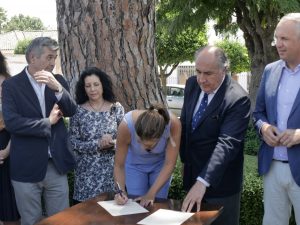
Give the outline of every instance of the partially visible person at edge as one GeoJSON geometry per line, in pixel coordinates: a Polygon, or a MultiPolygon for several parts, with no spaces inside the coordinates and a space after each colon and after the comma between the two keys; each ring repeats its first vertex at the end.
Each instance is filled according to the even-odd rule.
{"type": "Polygon", "coordinates": [[[267,65],[263,73],[261,83],[258,91],[255,110],[253,114],[254,123],[262,139],[262,143],[259,150],[258,159],[258,166],[259,174],[263,176],[264,192],[264,210],[263,225],[288,225],[291,212],[291,207],[293,206],[297,224],[300,225],[300,120],[300,17],[300,13],[291,13],[281,18],[275,30],[275,41],[280,60],[274,62],[267,65]]]}
{"type": "Polygon", "coordinates": [[[117,138],[117,147],[114,170],[115,183],[120,186],[121,192],[115,195],[115,199],[118,204],[125,204],[128,199],[127,194],[138,197],[134,200],[139,201],[142,206],[152,205],[156,197],[159,198],[167,198],[171,180],[171,176],[175,166],[180,144],[181,126],[179,119],[171,113],[163,106],[155,105],[146,110],[136,110],[128,112],[119,126],[117,138]]]}
{"type": "Polygon", "coordinates": [[[183,179],[184,189],[188,192],[182,204],[182,211],[189,212],[193,210],[199,211],[202,202],[207,202],[224,206],[223,213],[211,224],[218,225],[239,225],[240,202],[243,174],[243,155],[244,139],[248,125],[250,116],[250,101],[247,94],[239,84],[228,75],[229,63],[224,51],[219,48],[214,46],[205,46],[197,51],[195,56],[196,76],[191,77],[187,80],[185,88],[183,109],[180,119],[182,123],[182,132],[180,152],[181,160],[184,167],[183,179]]]}
{"type": "Polygon", "coordinates": [[[69,207],[69,196],[68,182],[66,173],[74,168],[75,162],[68,144],[68,134],[63,120],[63,116],[70,117],[76,112],[76,104],[69,93],[69,88],[66,81],[62,75],[54,75],[52,71],[55,65],[55,61],[57,57],[58,43],[54,40],[48,37],[39,37],[32,40],[26,50],[25,56],[28,64],[22,72],[4,81],[2,87],[3,115],[6,127],[11,135],[10,158],[11,168],[11,178],[15,193],[17,206],[19,212],[21,216],[21,225],[30,225],[34,224],[43,218],[41,196],[44,200],[45,212],[46,216],[50,216],[68,207],[69,207]]]}
{"type": "MultiPolygon", "coordinates": [[[[9,160],[10,142],[10,136],[9,132],[5,128],[2,113],[2,102],[0,101],[0,149],[0,191],[0,225],[18,225],[20,217],[17,208],[15,200],[15,196],[13,188],[10,179],[10,172],[9,168],[10,164],[9,160]]],[[[10,77],[7,67],[4,55],[0,52],[0,99],[1,101],[2,84],[4,80],[10,77]]]]}
{"type": "Polygon", "coordinates": [[[76,101],[78,105],[76,114],[70,120],[70,138],[73,149],[75,153],[76,162],[74,190],[73,200],[76,203],[92,198],[104,192],[109,192],[114,190],[113,168],[115,152],[115,145],[117,129],[123,118],[124,114],[124,108],[116,99],[113,90],[111,79],[106,73],[95,67],[91,67],[84,70],[81,74],[78,82],[76,86],[76,101]]]}

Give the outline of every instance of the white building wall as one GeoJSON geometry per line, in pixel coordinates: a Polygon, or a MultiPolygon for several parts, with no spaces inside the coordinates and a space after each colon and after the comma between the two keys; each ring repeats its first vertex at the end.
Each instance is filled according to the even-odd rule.
{"type": "Polygon", "coordinates": [[[249,93],[249,88],[250,76],[250,72],[241,72],[243,73],[239,73],[237,77],[238,77],[238,81],[237,79],[238,82],[243,88],[245,90],[249,93]]]}
{"type": "MultiPolygon", "coordinates": [[[[167,79],[167,84],[185,84],[185,81],[191,76],[195,75],[195,68],[194,64],[189,63],[191,64],[183,63],[185,64],[179,64],[179,65],[167,79]]],[[[251,75],[250,72],[243,72],[239,74],[237,74],[237,80],[240,85],[244,88],[244,90],[248,92],[249,88],[250,79],[251,75]]]]}

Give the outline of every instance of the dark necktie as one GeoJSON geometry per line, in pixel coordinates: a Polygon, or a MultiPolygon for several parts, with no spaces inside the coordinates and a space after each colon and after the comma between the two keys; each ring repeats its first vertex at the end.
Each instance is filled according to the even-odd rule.
{"type": "Polygon", "coordinates": [[[202,99],[199,107],[196,113],[193,117],[192,122],[192,129],[193,131],[196,127],[207,106],[208,100],[208,94],[206,93],[204,93],[204,95],[202,99]]]}

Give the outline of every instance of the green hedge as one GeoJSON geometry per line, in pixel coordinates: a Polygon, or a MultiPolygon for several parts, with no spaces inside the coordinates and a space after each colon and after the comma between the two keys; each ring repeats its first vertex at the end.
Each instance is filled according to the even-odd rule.
{"type": "Polygon", "coordinates": [[[29,44],[30,44],[32,40],[30,39],[23,39],[25,40],[18,41],[16,48],[14,50],[14,54],[25,54],[25,52],[29,44]]]}
{"type": "Polygon", "coordinates": [[[183,189],[183,182],[181,173],[182,169],[182,164],[178,158],[177,163],[175,169],[173,173],[173,176],[170,189],[169,188],[168,198],[172,199],[181,200],[183,199],[186,194],[186,193],[183,189]]]}
{"type": "Polygon", "coordinates": [[[247,132],[245,137],[244,154],[251,155],[257,155],[260,143],[260,141],[256,131],[251,121],[248,126],[247,132]]]}
{"type": "Polygon", "coordinates": [[[263,212],[263,186],[261,177],[258,176],[257,169],[257,157],[253,156],[245,155],[244,168],[244,172],[243,189],[241,199],[240,225],[258,225],[262,224],[263,212]]]}

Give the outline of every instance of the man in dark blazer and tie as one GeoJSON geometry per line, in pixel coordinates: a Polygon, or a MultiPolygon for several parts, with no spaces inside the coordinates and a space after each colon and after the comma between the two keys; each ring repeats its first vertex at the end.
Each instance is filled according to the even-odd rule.
{"type": "Polygon", "coordinates": [[[181,116],[182,128],[182,134],[180,152],[181,159],[184,167],[183,179],[184,187],[188,192],[183,202],[182,211],[191,211],[194,206],[199,212],[202,201],[219,204],[224,206],[223,214],[212,224],[233,225],[239,225],[240,200],[243,172],[243,155],[244,139],[249,120],[250,112],[250,101],[246,93],[240,85],[227,74],[228,66],[228,61],[225,54],[220,48],[212,46],[206,46],[196,52],[195,62],[196,72],[196,76],[190,77],[186,82],[184,98],[184,103],[181,116]],[[207,95],[207,101],[203,100],[207,95]],[[199,117],[199,107],[201,112],[199,117]]]}
{"type": "Polygon", "coordinates": [[[269,64],[265,67],[257,97],[255,110],[253,114],[254,123],[262,139],[262,143],[259,150],[258,159],[258,166],[259,174],[263,175],[264,189],[264,212],[263,225],[288,225],[291,212],[291,207],[293,206],[297,224],[300,224],[300,90],[300,13],[292,13],[285,16],[279,21],[274,33],[276,47],[280,58],[279,60],[269,64]]]}
{"type": "Polygon", "coordinates": [[[34,224],[42,218],[42,210],[41,195],[44,199],[44,204],[47,216],[52,215],[60,211],[69,206],[68,193],[68,185],[66,173],[74,167],[74,159],[69,148],[67,130],[64,124],[63,116],[70,117],[76,112],[76,104],[70,96],[68,86],[62,75],[53,75],[52,73],[57,55],[58,45],[56,41],[46,37],[40,37],[33,40],[26,50],[26,58],[28,65],[22,72],[12,77],[4,82],[2,88],[2,93],[3,115],[7,130],[11,133],[11,148],[10,155],[12,183],[15,191],[17,205],[21,218],[21,225],[30,225],[34,224]]]}

